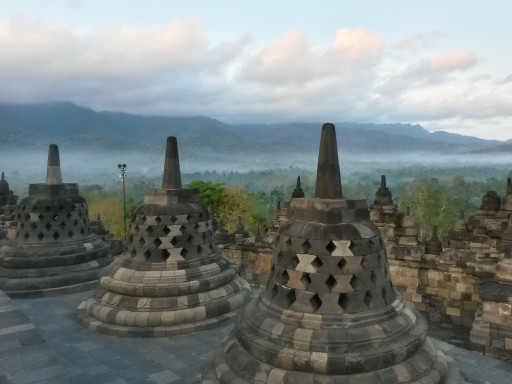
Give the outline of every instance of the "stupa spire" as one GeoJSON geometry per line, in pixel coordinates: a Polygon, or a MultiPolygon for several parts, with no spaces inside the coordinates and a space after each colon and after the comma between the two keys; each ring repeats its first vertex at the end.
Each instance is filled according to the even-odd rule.
{"type": "Polygon", "coordinates": [[[291,198],[304,198],[305,195],[304,192],[301,187],[301,183],[300,176],[297,176],[296,188],[293,190],[291,198]]]}
{"type": "Polygon", "coordinates": [[[62,178],[61,174],[60,163],[59,150],[57,144],[51,144],[49,147],[47,169],[46,184],[62,184],[62,178]]]}
{"type": "Polygon", "coordinates": [[[0,181],[5,181],[4,172],[1,173],[1,177],[0,181]]]}
{"type": "Polygon", "coordinates": [[[177,142],[176,137],[172,136],[168,136],[167,141],[164,169],[163,178],[162,189],[182,189],[181,176],[177,142]]]}
{"type": "Polygon", "coordinates": [[[386,182],[386,177],[385,175],[381,175],[381,188],[383,189],[387,189],[386,182]]]}
{"type": "Polygon", "coordinates": [[[343,198],[338,156],[338,152],[335,127],[332,123],[325,123],[322,127],[322,129],[318,161],[315,197],[323,199],[339,199],[343,198]]]}
{"type": "Polygon", "coordinates": [[[507,192],[505,193],[509,194],[512,194],[512,180],[511,178],[507,178],[507,192]]]}

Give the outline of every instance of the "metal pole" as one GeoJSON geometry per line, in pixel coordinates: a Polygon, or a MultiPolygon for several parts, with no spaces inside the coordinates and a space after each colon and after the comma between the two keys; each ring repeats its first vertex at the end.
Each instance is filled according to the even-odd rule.
{"type": "Polygon", "coordinates": [[[118,167],[120,171],[119,176],[121,177],[123,185],[123,218],[124,216],[123,226],[125,245],[127,242],[127,235],[126,224],[127,220],[126,213],[126,203],[125,184],[125,180],[127,172],[126,173],[126,168],[127,168],[126,164],[118,164],[118,167]]]}

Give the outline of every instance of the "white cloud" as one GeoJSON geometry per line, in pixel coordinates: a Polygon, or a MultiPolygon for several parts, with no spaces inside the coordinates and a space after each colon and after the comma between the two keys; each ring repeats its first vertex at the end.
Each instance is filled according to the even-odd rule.
{"type": "MultiPolygon", "coordinates": [[[[253,36],[240,35],[228,41],[211,42],[205,20],[199,19],[171,21],[165,25],[148,28],[136,28],[123,24],[108,24],[91,31],[77,31],[57,24],[18,17],[0,22],[0,102],[31,102],[67,100],[102,110],[119,110],[136,113],[175,115],[205,115],[222,119],[228,122],[264,122],[297,120],[324,121],[425,122],[426,128],[449,127],[449,122],[462,122],[459,126],[475,127],[482,122],[482,137],[492,130],[484,130],[485,125],[499,120],[499,127],[512,126],[512,75],[496,77],[482,70],[482,59],[474,52],[456,47],[437,49],[438,41],[449,39],[443,31],[437,31],[406,37],[397,43],[385,42],[381,35],[368,29],[339,29],[328,43],[312,40],[305,31],[292,31],[262,47],[253,36]]],[[[512,136],[502,129],[502,138],[512,136]]]]}

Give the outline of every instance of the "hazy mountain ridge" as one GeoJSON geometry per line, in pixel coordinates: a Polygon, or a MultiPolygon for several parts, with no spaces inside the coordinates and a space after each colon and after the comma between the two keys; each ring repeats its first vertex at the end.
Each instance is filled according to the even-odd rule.
{"type": "MultiPolygon", "coordinates": [[[[0,104],[0,149],[27,148],[55,143],[65,146],[98,150],[154,150],[161,147],[165,136],[174,135],[179,138],[181,148],[187,151],[196,151],[201,155],[262,155],[267,154],[317,152],[320,123],[244,124],[230,125],[214,119],[202,116],[186,117],[170,117],[144,116],[115,112],[98,112],[68,102],[26,105],[0,104]]],[[[380,124],[335,122],[338,132],[338,145],[346,152],[390,153],[395,152],[404,153],[421,151],[439,153],[468,152],[492,152],[495,147],[509,147],[504,142],[481,139],[443,132],[430,133],[417,124],[380,124]]]]}

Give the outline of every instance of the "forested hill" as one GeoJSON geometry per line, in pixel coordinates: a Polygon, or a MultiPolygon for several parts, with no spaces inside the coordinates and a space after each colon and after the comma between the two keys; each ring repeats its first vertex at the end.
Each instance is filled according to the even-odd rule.
{"type": "MultiPolygon", "coordinates": [[[[317,153],[322,122],[314,123],[261,124],[231,125],[206,117],[166,117],[144,116],[110,112],[98,112],[66,102],[29,105],[18,105],[0,104],[0,149],[33,148],[37,145],[44,149],[50,142],[71,148],[106,150],[151,150],[162,147],[166,136],[173,135],[178,137],[181,148],[200,153],[228,153],[243,156],[282,153],[317,153]]],[[[419,125],[401,124],[370,124],[334,122],[338,132],[338,144],[345,153],[405,153],[422,151],[440,153],[492,152],[496,147],[502,148],[504,143],[442,132],[429,133],[419,125]]]]}

